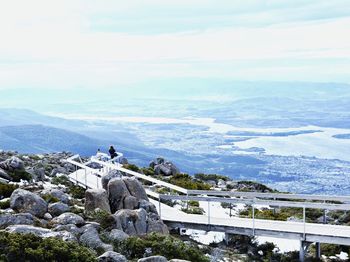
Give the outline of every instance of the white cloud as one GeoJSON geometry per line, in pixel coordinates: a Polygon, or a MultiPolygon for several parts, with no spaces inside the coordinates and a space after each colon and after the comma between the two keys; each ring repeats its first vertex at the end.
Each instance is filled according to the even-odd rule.
{"type": "MultiPolygon", "coordinates": [[[[202,30],[156,34],[133,34],[91,30],[92,22],[90,13],[107,12],[106,6],[90,2],[60,1],[56,2],[50,1],[19,2],[6,2],[0,10],[0,88],[26,85],[31,86],[75,86],[80,85],[97,86],[101,85],[109,86],[159,77],[181,77],[185,76],[206,77],[218,77],[239,79],[290,80],[350,81],[347,71],[350,67],[350,39],[349,35],[350,17],[309,22],[305,21],[278,24],[273,26],[241,27],[236,26],[202,30]],[[329,68],[329,59],[339,69],[329,68]],[[299,60],[308,61],[305,65],[298,65],[299,60]]],[[[112,5],[111,9],[126,12],[128,8],[140,12],[141,2],[137,1],[131,3],[121,2],[112,5]]],[[[248,12],[249,8],[267,12],[265,7],[244,5],[240,11],[244,13],[248,12]]],[[[195,6],[196,2],[177,2],[174,8],[180,9],[186,6],[195,6]]],[[[272,11],[266,15],[275,16],[275,11],[280,9],[279,2],[271,1],[272,11]]],[[[207,1],[203,5],[208,7],[213,1],[207,1]]],[[[214,9],[224,11],[224,7],[214,9]]],[[[161,2],[151,1],[155,5],[161,2]]]]}

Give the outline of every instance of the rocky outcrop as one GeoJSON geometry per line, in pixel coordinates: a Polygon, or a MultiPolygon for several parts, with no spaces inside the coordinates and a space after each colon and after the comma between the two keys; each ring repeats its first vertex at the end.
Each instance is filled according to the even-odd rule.
{"type": "Polygon", "coordinates": [[[163,158],[157,158],[151,162],[149,166],[154,169],[155,175],[158,175],[169,176],[178,174],[180,172],[176,165],[171,162],[166,160],[163,158]]]}
{"type": "Polygon", "coordinates": [[[6,171],[8,171],[12,172],[16,170],[24,170],[24,164],[22,160],[15,156],[12,156],[12,157],[2,162],[0,162],[0,168],[6,171]]]}
{"type": "Polygon", "coordinates": [[[0,178],[3,178],[11,181],[12,179],[12,177],[6,173],[3,169],[0,168],[0,178]]]}
{"type": "Polygon", "coordinates": [[[168,261],[165,257],[161,256],[149,256],[151,257],[142,258],[137,261],[139,262],[168,262],[168,261]]]}
{"type": "Polygon", "coordinates": [[[122,255],[113,251],[108,251],[106,252],[100,256],[99,256],[97,261],[100,262],[127,262],[127,259],[122,255]]]}
{"type": "Polygon", "coordinates": [[[82,230],[75,225],[73,224],[69,224],[65,225],[58,225],[52,229],[52,231],[57,232],[66,231],[72,234],[76,237],[78,238],[80,235],[82,231],[82,230]]]}
{"type": "Polygon", "coordinates": [[[52,223],[55,224],[65,225],[69,224],[73,224],[79,226],[81,226],[85,224],[85,223],[84,219],[80,216],[73,213],[67,212],[68,213],[64,213],[57,217],[52,220],[52,223]]]}
{"type": "Polygon", "coordinates": [[[105,190],[108,190],[108,184],[111,179],[116,178],[122,178],[122,173],[120,171],[116,170],[112,170],[110,171],[109,171],[107,175],[103,176],[101,180],[102,186],[105,190]]]}
{"type": "Polygon", "coordinates": [[[0,229],[4,229],[9,226],[14,225],[35,225],[33,224],[37,221],[33,215],[29,213],[21,213],[17,214],[4,214],[0,215],[0,229]]]}
{"type": "Polygon", "coordinates": [[[111,211],[113,213],[121,209],[124,209],[124,199],[128,196],[130,196],[129,190],[123,180],[124,179],[118,178],[114,178],[108,182],[108,194],[111,211]]]}
{"type": "Polygon", "coordinates": [[[98,209],[111,213],[110,207],[109,205],[108,196],[106,190],[102,189],[87,189],[85,193],[85,213],[87,214],[91,212],[93,212],[97,209],[98,209]]]}
{"type": "Polygon", "coordinates": [[[37,168],[39,167],[32,167],[28,169],[27,170],[27,171],[30,175],[31,173],[32,178],[35,182],[44,181],[45,179],[45,169],[43,167],[37,168]]]}
{"type": "Polygon", "coordinates": [[[30,213],[38,217],[43,217],[47,211],[48,207],[48,205],[44,199],[43,199],[39,196],[33,193],[26,190],[20,189],[16,189],[12,194],[10,198],[10,207],[17,212],[24,213],[30,213]]]}
{"type": "Polygon", "coordinates": [[[68,205],[64,203],[60,202],[56,202],[56,203],[49,204],[48,208],[48,212],[54,217],[58,216],[64,213],[69,212],[70,209],[68,205]]]}
{"type": "Polygon", "coordinates": [[[85,232],[81,235],[79,240],[81,244],[82,244],[88,247],[96,250],[113,251],[113,246],[108,244],[103,243],[102,240],[101,240],[97,230],[93,227],[89,227],[89,228],[85,230],[85,232]]]}
{"type": "Polygon", "coordinates": [[[27,225],[13,225],[15,226],[10,226],[5,229],[7,232],[11,233],[32,234],[36,235],[43,238],[52,237],[60,238],[61,239],[65,241],[77,241],[76,237],[72,234],[66,231],[55,232],[45,228],[38,227],[27,225]]]}
{"type": "Polygon", "coordinates": [[[126,177],[127,178],[123,178],[123,181],[127,187],[128,191],[129,191],[130,195],[135,196],[138,201],[143,200],[149,201],[147,200],[149,200],[145,191],[142,184],[138,180],[134,178],[130,178],[126,177]]]}

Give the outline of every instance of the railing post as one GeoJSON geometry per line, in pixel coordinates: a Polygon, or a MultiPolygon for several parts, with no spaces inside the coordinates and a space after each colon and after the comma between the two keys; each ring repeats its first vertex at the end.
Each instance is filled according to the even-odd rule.
{"type": "Polygon", "coordinates": [[[303,210],[303,239],[306,240],[306,209],[304,205],[303,210]]]}
{"type": "Polygon", "coordinates": [[[158,199],[159,209],[159,215],[161,219],[161,197],[160,194],[158,199]]]}
{"type": "Polygon", "coordinates": [[[96,175],[96,178],[97,182],[96,180],[97,184],[97,190],[99,187],[99,181],[98,177],[99,179],[98,175],[96,175]]]}
{"type": "Polygon", "coordinates": [[[85,167],[84,171],[85,169],[85,186],[87,189],[87,171],[85,167]]]}
{"type": "Polygon", "coordinates": [[[252,208],[252,212],[253,226],[253,236],[255,236],[255,211],[254,200],[253,198],[252,208]]]}
{"type": "Polygon", "coordinates": [[[75,168],[76,180],[76,184],[78,184],[78,183],[77,180],[78,182],[77,175],[77,166],[75,164],[75,168]]]}
{"type": "Polygon", "coordinates": [[[208,198],[208,225],[210,225],[210,202],[208,198]]]}

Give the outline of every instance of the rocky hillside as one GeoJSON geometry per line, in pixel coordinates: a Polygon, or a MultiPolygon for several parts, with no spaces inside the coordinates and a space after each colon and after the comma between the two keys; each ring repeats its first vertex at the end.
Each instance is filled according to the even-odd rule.
{"type": "Polygon", "coordinates": [[[136,179],[123,176],[120,172],[113,170],[103,178],[103,189],[85,190],[75,185],[68,180],[66,175],[73,171],[73,167],[63,160],[71,155],[67,153],[61,153],[41,155],[19,155],[14,152],[0,152],[0,177],[12,181],[8,184],[0,183],[0,225],[3,241],[9,241],[0,246],[0,256],[8,261],[40,261],[37,257],[33,260],[30,253],[26,251],[32,249],[37,251],[41,248],[30,246],[33,242],[21,243],[20,239],[25,239],[29,236],[40,242],[54,239],[59,242],[46,242],[42,245],[56,245],[48,247],[56,250],[61,244],[63,248],[69,243],[71,251],[63,251],[67,257],[62,260],[54,256],[60,254],[57,250],[50,255],[43,249],[40,254],[42,261],[73,261],[78,258],[76,253],[85,253],[85,261],[128,261],[127,259],[139,261],[169,261],[164,257],[151,255],[167,254],[159,251],[152,251],[152,248],[137,251],[137,247],[149,241],[154,250],[161,248],[161,242],[170,243],[170,248],[167,252],[169,259],[178,258],[184,258],[194,261],[208,261],[195,245],[185,247],[183,242],[170,236],[168,228],[161,220],[154,205],[149,200],[142,184],[136,179]],[[20,236],[18,244],[15,249],[10,240],[15,236],[20,236]],[[139,241],[134,250],[130,249],[134,244],[139,241]]]}

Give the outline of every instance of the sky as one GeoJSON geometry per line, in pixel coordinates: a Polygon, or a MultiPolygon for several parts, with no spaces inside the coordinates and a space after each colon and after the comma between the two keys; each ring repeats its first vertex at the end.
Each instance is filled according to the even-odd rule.
{"type": "Polygon", "coordinates": [[[57,88],[62,89],[77,88],[123,88],[158,79],[170,79],[176,83],[176,79],[191,78],[213,78],[234,81],[288,81],[331,82],[350,83],[350,2],[346,0],[251,0],[247,1],[233,0],[138,0],[121,1],[117,0],[94,1],[86,0],[61,0],[57,1],[39,0],[24,1],[14,0],[10,1],[0,0],[0,89],[23,88],[57,88]]]}

